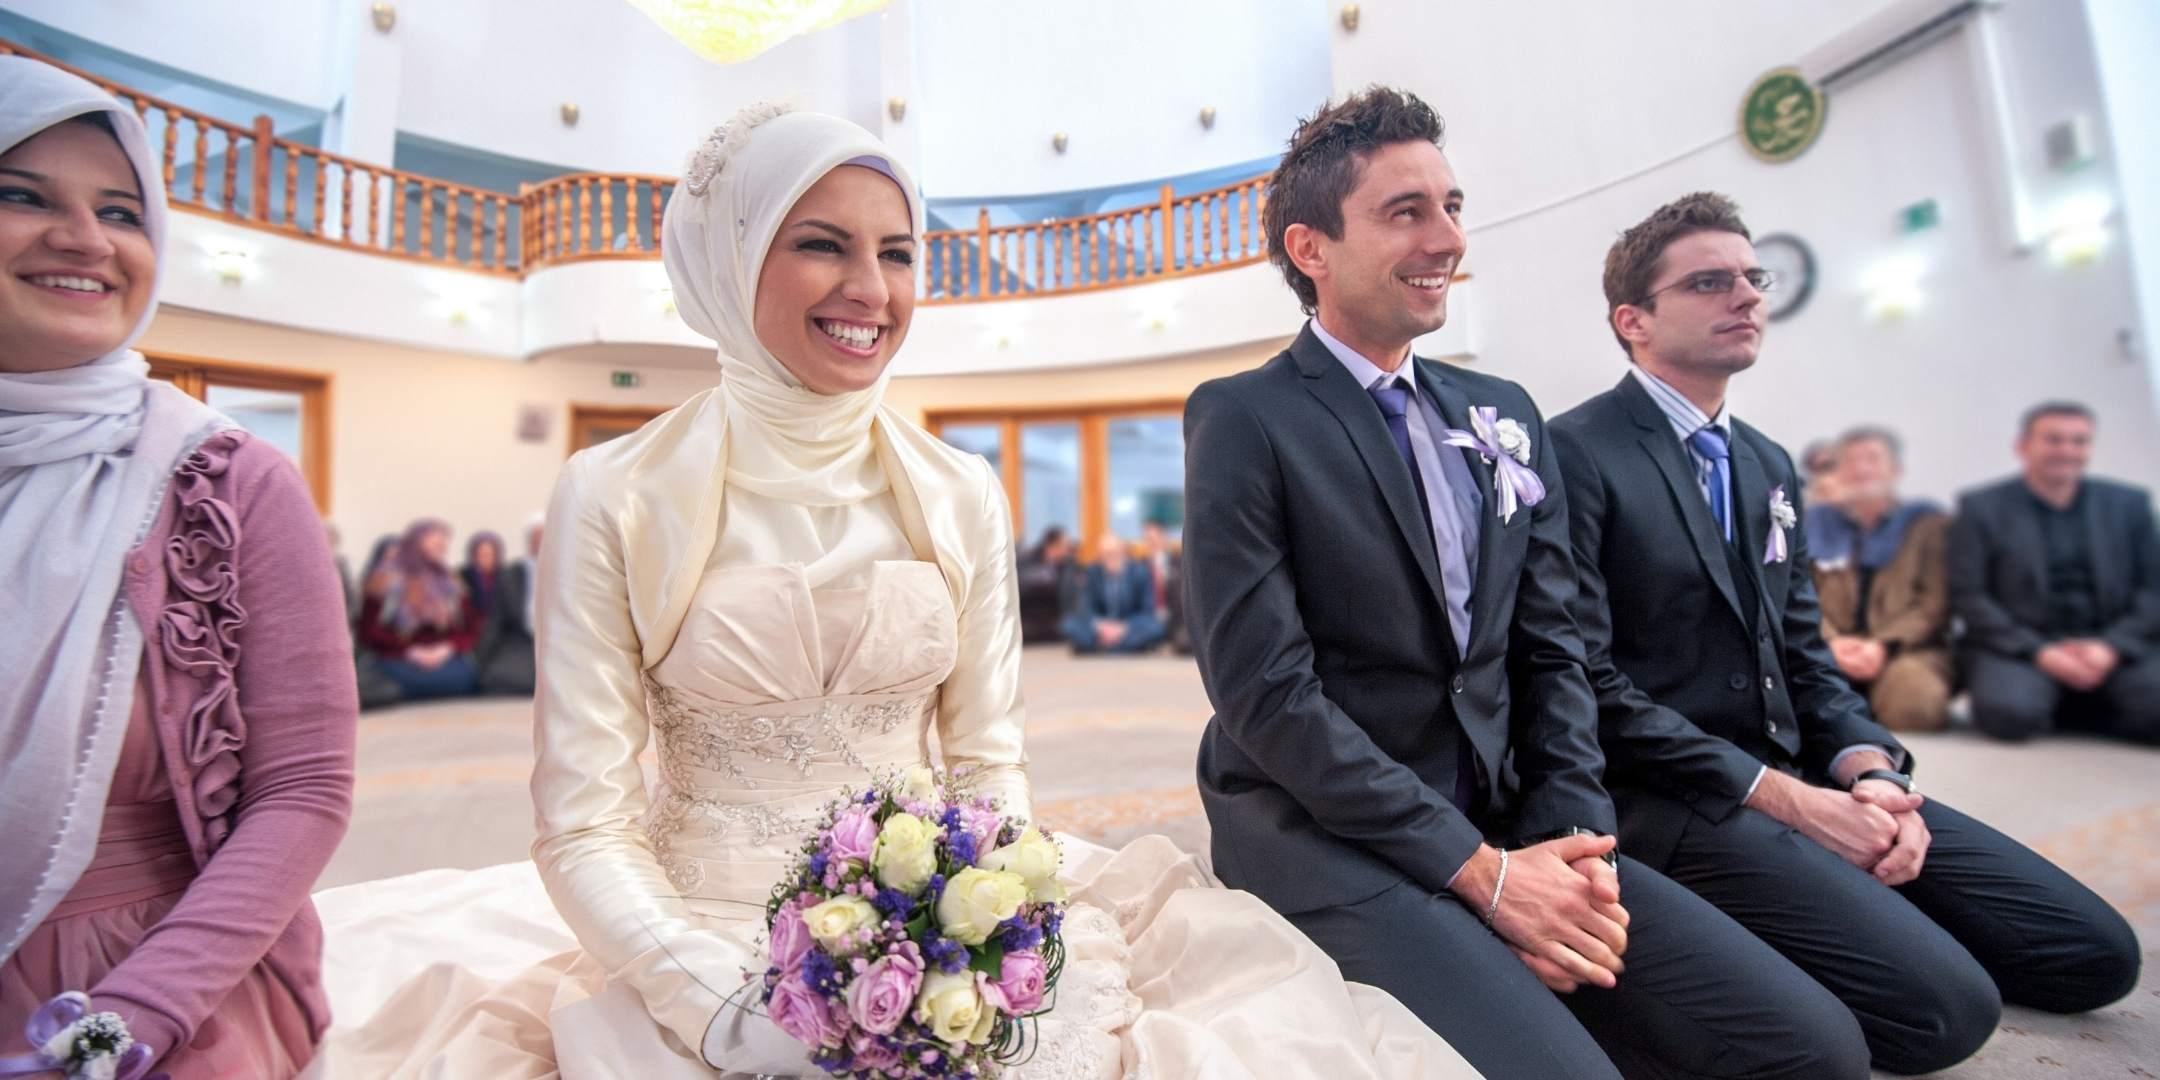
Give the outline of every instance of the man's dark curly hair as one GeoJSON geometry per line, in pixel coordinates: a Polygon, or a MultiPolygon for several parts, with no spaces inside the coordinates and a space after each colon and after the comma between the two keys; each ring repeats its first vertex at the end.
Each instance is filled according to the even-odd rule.
{"type": "Polygon", "coordinates": [[[1444,147],[1445,123],[1434,110],[1414,94],[1390,87],[1373,86],[1338,103],[1329,104],[1299,123],[1278,166],[1269,181],[1263,215],[1268,252],[1308,315],[1316,313],[1318,295],[1313,281],[1293,264],[1283,245],[1288,226],[1302,223],[1337,241],[1344,234],[1343,202],[1359,182],[1366,158],[1381,147],[1402,142],[1421,141],[1444,147]]]}
{"type": "Polygon", "coordinates": [[[1751,235],[1732,199],[1714,192],[1694,192],[1667,203],[1621,234],[1607,251],[1602,284],[1608,304],[1607,326],[1632,359],[1632,349],[1612,324],[1612,313],[1624,304],[1654,311],[1654,299],[1649,294],[1666,247],[1687,236],[1706,231],[1732,232],[1751,240],[1751,235]]]}

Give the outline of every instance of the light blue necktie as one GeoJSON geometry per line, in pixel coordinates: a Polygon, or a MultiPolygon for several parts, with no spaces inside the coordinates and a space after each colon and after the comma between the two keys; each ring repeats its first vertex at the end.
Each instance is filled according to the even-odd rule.
{"type": "Polygon", "coordinates": [[[1733,532],[1729,502],[1730,496],[1729,445],[1725,433],[1713,424],[1704,426],[1687,437],[1688,444],[1712,465],[1712,476],[1708,494],[1711,510],[1725,540],[1731,542],[1733,532]]]}

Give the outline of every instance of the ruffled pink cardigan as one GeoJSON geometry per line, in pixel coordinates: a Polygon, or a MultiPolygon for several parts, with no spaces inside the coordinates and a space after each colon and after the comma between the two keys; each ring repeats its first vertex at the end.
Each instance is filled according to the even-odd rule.
{"type": "Polygon", "coordinates": [[[263,963],[299,999],[318,1041],[330,1020],[321,980],[322,928],[308,896],[345,830],[350,812],[358,705],[343,595],[322,525],[298,472],[276,448],[233,430],[209,438],[177,468],[150,532],[126,562],[123,591],[145,637],[137,693],[147,695],[177,807],[199,872],[181,900],[91,992],[95,1007],[123,1013],[135,1034],[165,1053],[185,1043],[250,969],[263,963]]]}

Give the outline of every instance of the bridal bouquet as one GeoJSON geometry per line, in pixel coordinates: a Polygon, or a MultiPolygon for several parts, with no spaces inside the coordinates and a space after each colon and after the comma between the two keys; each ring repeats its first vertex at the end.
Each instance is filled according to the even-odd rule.
{"type": "Polygon", "coordinates": [[[766,1014],[787,1034],[812,1049],[812,1062],[834,1076],[854,1078],[989,1077],[1029,1053],[1028,1019],[1042,1013],[1063,965],[1058,847],[1034,827],[1002,815],[993,804],[918,766],[838,801],[805,840],[798,860],[767,905],[770,966],[762,980],[766,1014]]]}

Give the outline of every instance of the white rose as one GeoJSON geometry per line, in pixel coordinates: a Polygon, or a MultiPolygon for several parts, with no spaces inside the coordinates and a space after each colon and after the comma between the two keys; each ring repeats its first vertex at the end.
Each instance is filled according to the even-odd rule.
{"type": "Polygon", "coordinates": [[[846,938],[861,928],[874,925],[881,921],[881,916],[871,904],[857,896],[845,895],[826,900],[804,911],[802,915],[813,938],[830,953],[840,954],[846,938]]]}
{"type": "Polygon", "coordinates": [[[915,1018],[930,1030],[933,1036],[950,1045],[978,1045],[987,1041],[997,1018],[997,1011],[984,1000],[977,987],[979,972],[965,971],[953,974],[935,971],[925,976],[916,1000],[915,1018]]]}
{"type": "Polygon", "coordinates": [[[886,820],[878,837],[872,860],[874,876],[880,884],[912,896],[920,894],[936,871],[935,843],[939,832],[922,819],[906,813],[896,813],[886,820]]]}
{"type": "Polygon", "coordinates": [[[1797,523],[1797,516],[1795,510],[1789,502],[1781,497],[1773,500],[1771,507],[1772,516],[1778,526],[1784,529],[1792,529],[1797,523]]]}
{"type": "Polygon", "coordinates": [[[915,765],[905,769],[901,775],[897,797],[904,802],[918,802],[934,806],[942,805],[934,773],[927,766],[915,765]]]}
{"type": "Polygon", "coordinates": [[[1494,439],[1500,450],[1524,465],[1530,463],[1531,441],[1527,432],[1519,422],[1509,417],[1497,421],[1494,427],[1494,439]]]}
{"type": "Polygon", "coordinates": [[[944,935],[964,945],[974,946],[983,944],[1000,924],[1012,918],[1030,894],[1029,886],[1018,873],[971,868],[960,871],[949,880],[936,906],[936,916],[944,935]]]}
{"type": "Polygon", "coordinates": [[[1031,825],[1025,829],[1015,841],[994,850],[979,860],[981,867],[987,870],[1011,872],[1021,877],[1027,884],[1031,899],[1038,902],[1055,902],[1065,899],[1064,885],[1058,880],[1060,852],[1056,844],[1031,825]]]}

